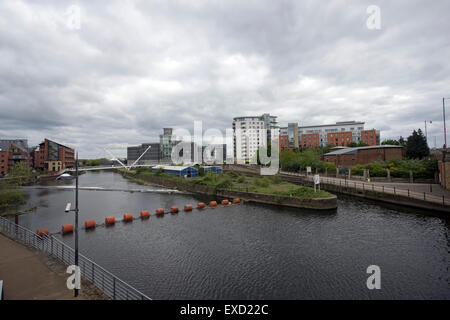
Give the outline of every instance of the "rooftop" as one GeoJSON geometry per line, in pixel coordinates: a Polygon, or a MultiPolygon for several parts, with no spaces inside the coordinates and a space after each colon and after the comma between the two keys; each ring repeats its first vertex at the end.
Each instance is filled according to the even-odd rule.
{"type": "Polygon", "coordinates": [[[333,126],[351,125],[364,125],[365,123],[366,122],[356,121],[344,121],[342,122],[337,122],[334,124],[315,125],[305,126],[299,126],[299,129],[306,128],[326,127],[333,126]]]}
{"type": "Polygon", "coordinates": [[[159,169],[175,171],[181,171],[187,168],[193,168],[190,166],[170,166],[158,165],[153,167],[155,169],[159,169]]]}
{"type": "Polygon", "coordinates": [[[403,148],[402,146],[396,145],[379,145],[375,146],[368,146],[351,148],[349,147],[345,147],[341,149],[324,154],[325,155],[332,155],[351,154],[356,154],[359,150],[374,149],[378,149],[397,148],[403,148]]]}
{"type": "Polygon", "coordinates": [[[11,145],[11,144],[17,147],[23,151],[26,152],[28,152],[28,141],[25,139],[12,139],[10,140],[6,139],[4,140],[0,140],[0,151],[4,151],[8,150],[11,145]]]}

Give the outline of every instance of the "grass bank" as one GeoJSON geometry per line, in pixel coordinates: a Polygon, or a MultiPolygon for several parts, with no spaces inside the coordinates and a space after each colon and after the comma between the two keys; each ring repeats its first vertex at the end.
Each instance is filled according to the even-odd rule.
{"type": "MultiPolygon", "coordinates": [[[[297,185],[284,181],[278,176],[252,177],[233,172],[229,172],[221,174],[209,173],[202,176],[187,179],[164,173],[160,171],[154,172],[147,168],[138,168],[140,169],[127,171],[127,177],[140,184],[149,184],[148,178],[154,177],[158,177],[174,181],[181,181],[185,184],[200,185],[211,187],[217,190],[231,190],[243,192],[259,193],[263,194],[289,196],[304,199],[315,199],[332,197],[334,195],[322,190],[318,190],[315,192],[313,188],[297,185]]],[[[125,169],[118,169],[123,172],[125,169]]]]}

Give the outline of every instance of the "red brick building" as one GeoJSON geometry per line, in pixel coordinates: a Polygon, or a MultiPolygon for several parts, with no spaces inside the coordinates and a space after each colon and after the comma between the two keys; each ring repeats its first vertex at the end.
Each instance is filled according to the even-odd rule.
{"type": "Polygon", "coordinates": [[[32,158],[29,152],[28,148],[28,144],[27,140],[21,139],[16,140],[0,140],[0,176],[4,176],[8,174],[9,170],[17,163],[23,163],[31,168],[32,164],[32,158]]]}
{"type": "Polygon", "coordinates": [[[343,132],[337,132],[329,133],[327,134],[327,138],[328,144],[331,144],[337,146],[346,146],[351,143],[352,143],[353,139],[351,131],[345,131],[343,132]]]}
{"type": "Polygon", "coordinates": [[[279,135],[279,151],[286,150],[290,148],[289,145],[289,140],[288,135],[279,135]]]}
{"type": "Polygon", "coordinates": [[[379,139],[377,133],[378,132],[374,129],[370,130],[362,130],[361,133],[361,141],[366,143],[370,146],[380,145],[379,141],[376,141],[379,139]]]}
{"type": "Polygon", "coordinates": [[[39,146],[34,155],[34,167],[43,170],[51,172],[56,172],[62,169],[69,168],[73,168],[75,165],[75,154],[74,149],[65,146],[50,140],[45,139],[39,146]]]}
{"type": "Polygon", "coordinates": [[[320,142],[320,137],[318,133],[312,133],[310,134],[302,134],[301,137],[301,144],[302,148],[316,147],[320,147],[321,143],[320,142]]]}
{"type": "Polygon", "coordinates": [[[372,146],[352,148],[345,148],[328,153],[323,156],[323,160],[326,162],[332,162],[337,166],[341,166],[348,167],[353,166],[357,164],[367,164],[376,161],[387,161],[395,159],[402,159],[403,155],[402,150],[402,146],[383,145],[379,146],[372,146]]]}

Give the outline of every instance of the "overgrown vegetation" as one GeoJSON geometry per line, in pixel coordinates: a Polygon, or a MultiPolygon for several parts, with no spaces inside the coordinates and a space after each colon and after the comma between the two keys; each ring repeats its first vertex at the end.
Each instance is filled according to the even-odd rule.
{"type": "Polygon", "coordinates": [[[317,171],[321,173],[325,172],[332,173],[336,171],[336,167],[333,163],[321,161],[320,158],[321,154],[328,152],[329,150],[325,150],[322,148],[315,149],[311,148],[312,149],[306,149],[301,152],[297,152],[289,150],[285,150],[281,151],[280,156],[280,161],[281,169],[284,171],[294,172],[305,171],[307,167],[311,167],[314,173],[317,169],[317,171]]]}
{"type": "Polygon", "coordinates": [[[252,192],[268,194],[285,195],[306,198],[313,198],[330,197],[329,192],[321,191],[314,192],[313,188],[306,187],[297,185],[283,181],[280,176],[253,177],[244,175],[234,172],[229,172],[222,174],[217,174],[210,172],[203,177],[199,177],[190,179],[193,183],[203,185],[211,186],[220,189],[229,189],[247,192],[252,192]]]}
{"type": "Polygon", "coordinates": [[[402,178],[409,178],[410,170],[411,170],[415,179],[433,179],[436,171],[438,170],[437,165],[437,160],[431,157],[420,160],[415,159],[399,160],[394,160],[385,162],[381,161],[373,162],[367,165],[355,165],[352,169],[352,175],[363,175],[364,169],[370,169],[370,177],[387,177],[387,169],[390,169],[391,177],[402,178]]]}
{"type": "Polygon", "coordinates": [[[221,174],[210,172],[198,177],[186,179],[178,177],[174,175],[165,173],[160,170],[153,172],[148,168],[137,168],[139,169],[127,171],[124,169],[119,169],[119,171],[131,173],[135,181],[145,183],[145,177],[152,176],[156,176],[165,177],[170,179],[181,180],[185,183],[189,183],[213,187],[216,189],[230,189],[239,191],[290,196],[305,198],[318,198],[331,196],[328,192],[322,191],[314,192],[313,188],[306,187],[297,185],[283,181],[280,176],[255,177],[247,176],[234,172],[229,172],[221,174]]]}
{"type": "Polygon", "coordinates": [[[11,213],[17,211],[18,207],[25,204],[26,202],[24,195],[22,191],[13,186],[0,185],[0,215],[11,213]]]}

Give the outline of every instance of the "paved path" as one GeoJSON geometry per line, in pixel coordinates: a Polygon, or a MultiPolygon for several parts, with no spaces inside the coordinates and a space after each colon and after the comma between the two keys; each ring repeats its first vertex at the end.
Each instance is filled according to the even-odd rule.
{"type": "MultiPolygon", "coordinates": [[[[35,250],[33,250],[0,234],[0,280],[3,280],[4,300],[17,300],[48,299],[52,300],[69,299],[74,299],[73,292],[66,287],[66,280],[69,275],[64,273],[66,267],[52,265],[52,262],[44,255],[35,250]]],[[[83,300],[87,298],[85,295],[81,294],[77,299],[83,300]]]]}

